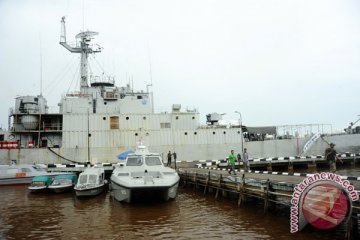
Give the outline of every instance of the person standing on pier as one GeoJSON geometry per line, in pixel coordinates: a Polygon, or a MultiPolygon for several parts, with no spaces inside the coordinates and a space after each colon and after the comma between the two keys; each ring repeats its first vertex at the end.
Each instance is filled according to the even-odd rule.
{"type": "Polygon", "coordinates": [[[170,150],[169,153],[167,155],[167,166],[171,166],[171,161],[172,155],[170,150]]]}
{"type": "Polygon", "coordinates": [[[241,154],[239,152],[237,155],[237,160],[240,164],[241,160],[241,154]]]}
{"type": "Polygon", "coordinates": [[[249,159],[247,151],[247,148],[244,148],[243,157],[243,162],[244,172],[248,172],[250,170],[249,163],[249,159]]]}
{"type": "Polygon", "coordinates": [[[176,166],[177,155],[175,151],[173,154],[174,162],[175,166],[174,164],[176,170],[177,167],[176,166]]]}
{"type": "Polygon", "coordinates": [[[234,150],[231,150],[231,152],[228,158],[229,160],[230,165],[231,169],[230,168],[229,173],[230,175],[232,171],[234,174],[235,176],[236,174],[235,169],[235,165],[236,157],[234,153],[234,150]]]}
{"type": "Polygon", "coordinates": [[[342,163],[344,162],[336,155],[338,154],[334,147],[335,147],[335,145],[334,143],[330,143],[330,147],[325,150],[325,159],[329,162],[330,166],[330,172],[335,173],[336,171],[336,161],[340,161],[342,163]]]}

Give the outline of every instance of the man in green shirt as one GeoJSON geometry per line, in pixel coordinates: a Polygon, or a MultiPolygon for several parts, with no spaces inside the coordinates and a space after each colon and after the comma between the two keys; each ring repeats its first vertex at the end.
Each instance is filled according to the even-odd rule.
{"type": "Polygon", "coordinates": [[[235,176],[236,174],[235,169],[235,165],[236,157],[234,153],[234,150],[231,150],[231,152],[228,158],[229,159],[229,163],[231,167],[230,171],[229,169],[229,173],[230,175],[232,171],[234,174],[235,176]]]}

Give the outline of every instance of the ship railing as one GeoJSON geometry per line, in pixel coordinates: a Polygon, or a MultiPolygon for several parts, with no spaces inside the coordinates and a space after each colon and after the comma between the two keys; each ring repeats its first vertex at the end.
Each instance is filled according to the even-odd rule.
{"type": "MultiPolygon", "coordinates": [[[[40,130],[41,131],[47,132],[48,131],[62,131],[62,125],[61,123],[51,124],[45,124],[45,123],[41,125],[40,130]]],[[[23,125],[16,124],[14,124],[10,126],[10,132],[28,132],[29,130],[25,129],[21,126],[23,125]]],[[[38,126],[34,129],[33,129],[29,131],[39,131],[39,126],[38,126]]]]}

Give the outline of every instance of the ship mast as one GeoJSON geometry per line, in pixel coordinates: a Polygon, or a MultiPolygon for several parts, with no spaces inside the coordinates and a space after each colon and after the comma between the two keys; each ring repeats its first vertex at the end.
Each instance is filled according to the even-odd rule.
{"type": "Polygon", "coordinates": [[[88,58],[89,54],[94,53],[101,52],[101,49],[98,45],[95,49],[90,43],[93,36],[98,35],[98,32],[88,31],[83,31],[76,35],[76,45],[74,46],[69,45],[66,41],[65,17],[62,17],[61,24],[60,44],[68,50],[73,53],[81,53],[80,70],[80,89],[81,93],[87,93],[88,86],[88,58]]]}

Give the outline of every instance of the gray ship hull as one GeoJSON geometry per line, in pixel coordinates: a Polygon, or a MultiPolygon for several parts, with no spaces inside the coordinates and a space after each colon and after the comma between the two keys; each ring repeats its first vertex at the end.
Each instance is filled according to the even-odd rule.
{"type": "MultiPolygon", "coordinates": [[[[14,160],[18,163],[30,164],[37,163],[45,164],[56,163],[72,163],[68,160],[75,160],[78,162],[87,162],[88,148],[53,148],[50,150],[47,148],[32,148],[30,149],[22,148],[20,149],[0,149],[0,164],[9,164],[14,160]]],[[[231,149],[234,149],[236,154],[241,152],[241,143],[233,143],[203,144],[164,145],[160,146],[152,145],[148,146],[152,151],[162,153],[164,157],[168,151],[175,151],[178,157],[178,161],[215,160],[224,159],[227,157],[231,149]]],[[[248,148],[249,156],[253,158],[280,157],[289,156],[298,156],[309,138],[295,138],[293,139],[271,140],[245,142],[244,147],[248,148]]],[[[320,138],[311,146],[305,155],[323,155],[325,149],[328,145],[327,141],[336,143],[336,150],[340,153],[349,152],[356,153],[360,152],[360,134],[342,134],[340,135],[333,135],[324,137],[325,141],[320,138]]],[[[122,152],[136,148],[136,146],[129,146],[127,147],[100,147],[90,149],[91,159],[92,163],[118,163],[117,155],[122,152]]]]}

